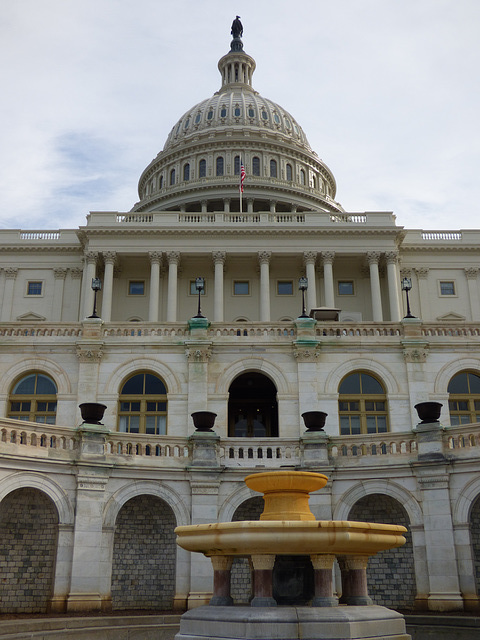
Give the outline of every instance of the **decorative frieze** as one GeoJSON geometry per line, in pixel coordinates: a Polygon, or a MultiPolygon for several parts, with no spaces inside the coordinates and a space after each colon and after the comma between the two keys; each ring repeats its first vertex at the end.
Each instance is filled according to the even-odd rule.
{"type": "Polygon", "coordinates": [[[209,345],[195,346],[189,346],[185,351],[186,356],[189,363],[207,363],[212,355],[212,346],[210,343],[209,345]]]}
{"type": "Polygon", "coordinates": [[[103,343],[99,345],[88,345],[76,344],[76,355],[79,361],[83,363],[91,363],[95,362],[99,363],[102,359],[104,354],[104,345],[103,343]]]}
{"type": "Polygon", "coordinates": [[[306,346],[304,345],[295,345],[293,348],[293,354],[295,359],[299,362],[307,363],[316,361],[320,353],[318,349],[319,345],[306,346]]]}

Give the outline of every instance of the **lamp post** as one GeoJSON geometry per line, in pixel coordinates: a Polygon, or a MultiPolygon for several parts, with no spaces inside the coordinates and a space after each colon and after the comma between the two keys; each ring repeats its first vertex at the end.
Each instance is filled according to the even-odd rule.
{"type": "Polygon", "coordinates": [[[309,317],[306,312],[305,301],[305,291],[307,290],[308,286],[308,278],[303,276],[299,278],[299,288],[302,292],[302,312],[300,316],[298,317],[303,318],[307,318],[309,317]]]}
{"type": "Polygon", "coordinates": [[[406,277],[402,279],[401,283],[401,287],[403,291],[405,291],[406,295],[407,309],[407,313],[404,317],[404,319],[407,318],[414,318],[416,317],[411,314],[409,300],[409,292],[412,288],[412,283],[411,278],[406,277]]]}
{"type": "Polygon", "coordinates": [[[194,318],[205,318],[201,311],[201,295],[204,290],[205,286],[205,281],[203,277],[197,277],[195,280],[195,287],[198,293],[198,309],[197,314],[194,318]]]}
{"type": "Polygon", "coordinates": [[[102,286],[101,280],[98,278],[93,278],[92,280],[91,287],[94,292],[94,299],[93,312],[91,316],[88,317],[90,318],[99,318],[96,307],[97,303],[97,292],[101,290],[102,286]]]}

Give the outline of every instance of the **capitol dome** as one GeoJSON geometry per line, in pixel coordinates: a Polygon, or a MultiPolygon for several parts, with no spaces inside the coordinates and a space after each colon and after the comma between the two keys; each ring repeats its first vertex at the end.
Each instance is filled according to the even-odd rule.
{"type": "Polygon", "coordinates": [[[133,207],[133,211],[182,211],[186,212],[243,211],[257,212],[262,211],[288,212],[322,211],[331,212],[343,211],[341,205],[335,201],[336,185],[332,172],[311,148],[301,127],[292,115],[275,102],[261,96],[252,86],[252,78],[256,64],[253,58],[243,51],[243,44],[239,37],[233,37],[230,51],[217,63],[223,82],[218,92],[189,109],[174,125],[162,150],[143,172],[139,181],[139,202],[133,207]],[[245,169],[244,191],[241,203],[239,189],[241,163],[245,169]]]}

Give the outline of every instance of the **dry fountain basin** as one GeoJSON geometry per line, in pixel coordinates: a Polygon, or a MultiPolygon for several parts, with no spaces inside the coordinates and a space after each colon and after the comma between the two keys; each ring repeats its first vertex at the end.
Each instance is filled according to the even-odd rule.
{"type": "Polygon", "coordinates": [[[211,559],[214,573],[213,595],[208,606],[190,610],[182,616],[180,630],[175,640],[214,639],[307,639],[338,640],[343,639],[408,640],[403,616],[387,608],[374,605],[368,595],[366,567],[370,555],[405,544],[404,526],[348,521],[317,521],[309,506],[309,494],[324,487],[329,479],[323,474],[291,470],[258,473],[247,476],[244,480],[250,489],[264,494],[265,507],[259,521],[244,521],[182,526],[176,528],[177,544],[188,551],[202,553],[211,559]],[[273,596],[272,581],[273,567],[277,556],[309,556],[314,569],[314,595],[309,606],[278,606],[273,596]],[[249,606],[234,606],[230,593],[231,564],[235,557],[248,557],[252,568],[253,595],[249,606]],[[342,579],[342,595],[340,604],[333,591],[332,571],[335,560],[339,563],[342,579]]]}

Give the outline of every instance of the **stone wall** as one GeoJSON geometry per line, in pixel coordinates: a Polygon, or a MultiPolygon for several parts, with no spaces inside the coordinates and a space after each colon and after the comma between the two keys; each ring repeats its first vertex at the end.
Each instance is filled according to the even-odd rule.
{"type": "Polygon", "coordinates": [[[480,496],[475,502],[472,509],[470,517],[470,527],[473,551],[475,570],[475,575],[477,594],[480,594],[480,496]]]}
{"type": "Polygon", "coordinates": [[[175,592],[176,548],[174,530],[176,523],[174,515],[170,507],[162,500],[152,496],[144,495],[130,499],[122,508],[117,517],[114,541],[112,579],[112,605],[114,609],[148,609],[165,610],[172,609],[175,592]]]}
{"type": "Polygon", "coordinates": [[[0,504],[0,613],[45,613],[53,591],[54,568],[57,548],[58,516],[55,506],[45,494],[35,489],[26,488],[16,490],[7,495],[0,504]]]}
{"type": "MultiPolygon", "coordinates": [[[[231,595],[235,604],[248,604],[252,595],[251,576],[251,572],[248,559],[244,558],[237,558],[233,560],[231,579],[231,595]]],[[[263,497],[254,497],[246,501],[238,507],[233,516],[232,521],[246,521],[250,520],[255,521],[259,520],[261,514],[264,508],[264,502],[263,497]]]]}
{"type": "MultiPolygon", "coordinates": [[[[375,604],[400,609],[413,609],[416,592],[413,551],[411,533],[407,532],[405,536],[407,540],[406,544],[402,547],[380,553],[370,558],[367,571],[369,594],[375,604]]],[[[349,520],[378,523],[403,525],[408,528],[409,523],[408,516],[401,504],[389,496],[378,494],[374,494],[363,498],[356,503],[349,514],[349,520]]]]}

